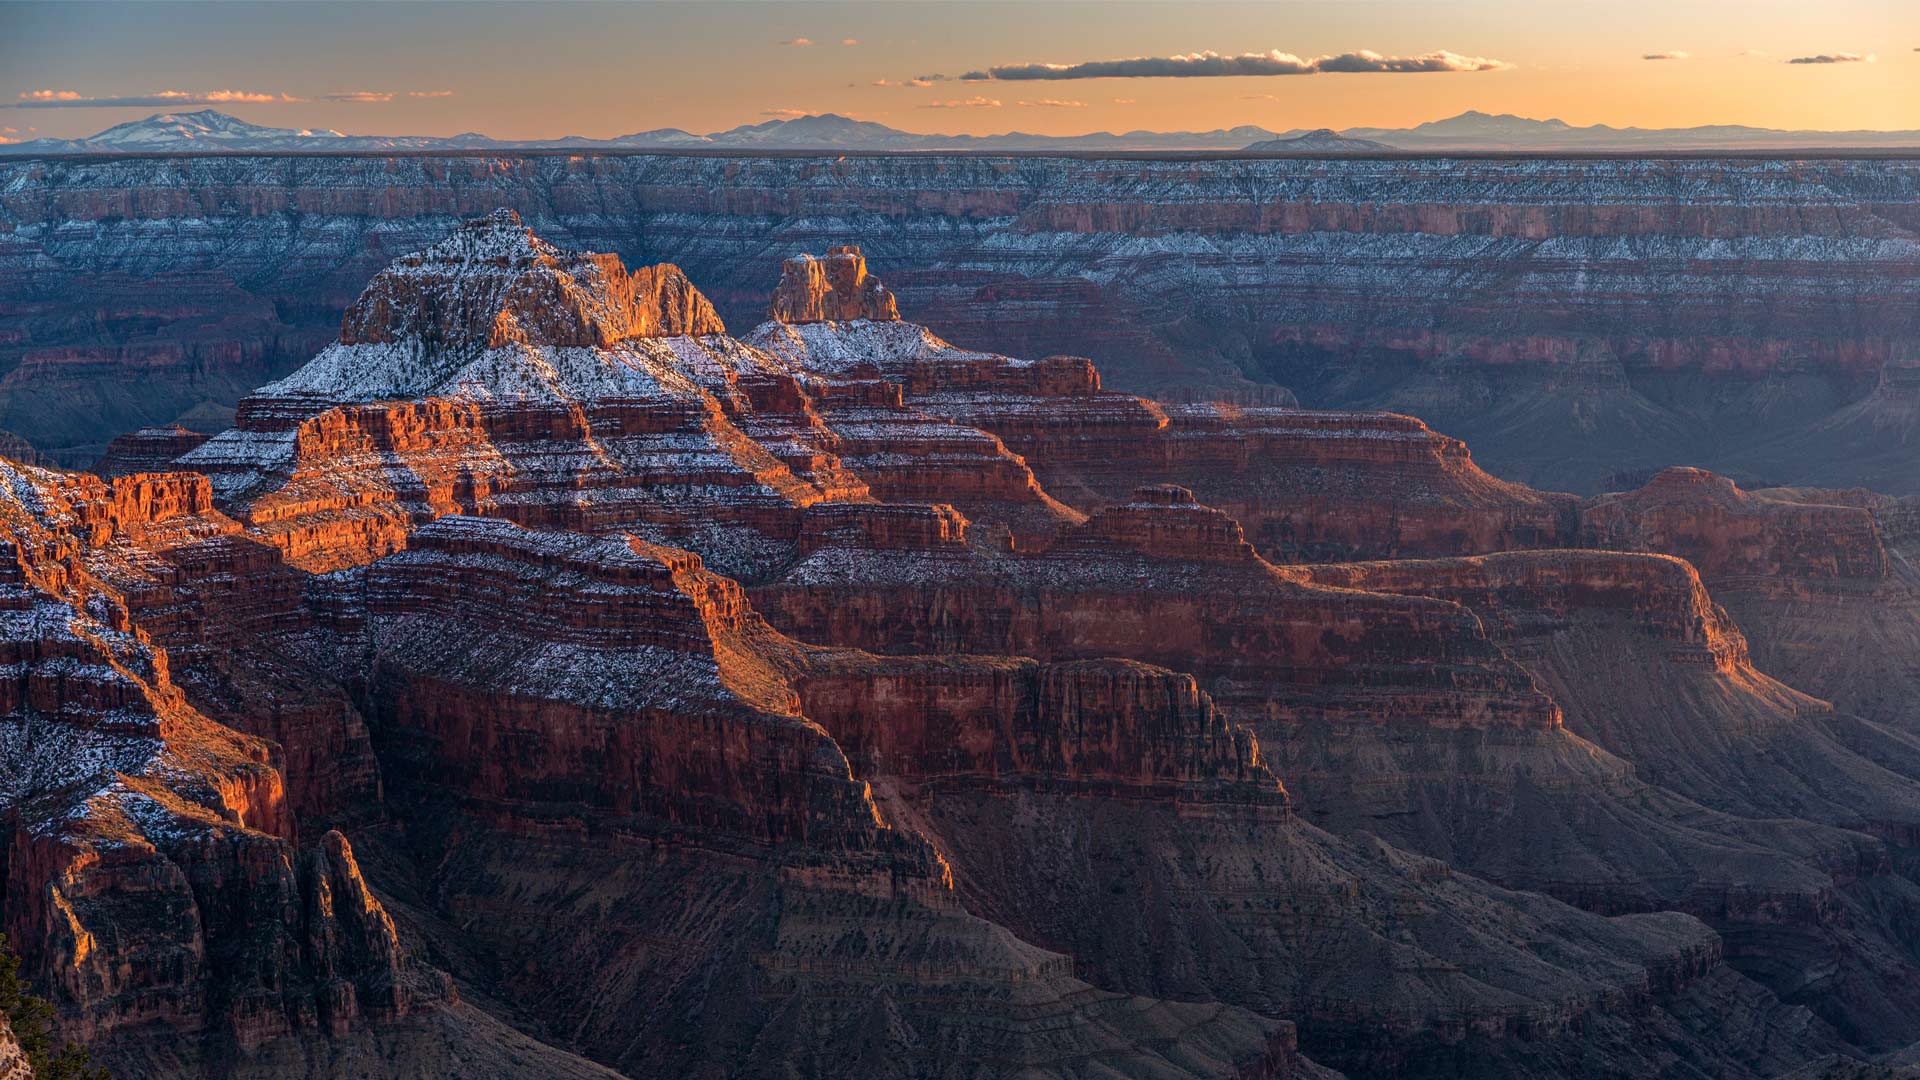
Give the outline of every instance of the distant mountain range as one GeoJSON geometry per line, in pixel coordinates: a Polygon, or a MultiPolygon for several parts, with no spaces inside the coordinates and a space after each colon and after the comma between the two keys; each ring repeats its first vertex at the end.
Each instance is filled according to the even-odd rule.
{"type": "Polygon", "coordinates": [[[1318,129],[1304,134],[1255,142],[1243,148],[1248,153],[1289,153],[1319,155],[1330,154],[1362,154],[1397,151],[1398,147],[1376,140],[1348,137],[1329,129],[1318,129]]]}
{"type": "Polygon", "coordinates": [[[1541,120],[1472,111],[1405,129],[1364,128],[1275,131],[1252,125],[1198,132],[1099,132],[1069,137],[1014,132],[982,136],[914,133],[833,114],[770,120],[703,135],[667,127],[604,139],[575,136],[545,140],[498,140],[473,132],[450,137],[351,135],[332,130],[265,127],[209,109],[186,113],[168,113],[117,125],[83,139],[39,139],[0,145],[5,155],[205,151],[233,152],[554,149],[676,149],[842,151],[1030,150],[1079,151],[1136,150],[1241,150],[1303,154],[1460,151],[1715,150],[1814,148],[1920,148],[1920,131],[1793,131],[1726,125],[1671,129],[1576,127],[1557,119],[1541,120]]]}

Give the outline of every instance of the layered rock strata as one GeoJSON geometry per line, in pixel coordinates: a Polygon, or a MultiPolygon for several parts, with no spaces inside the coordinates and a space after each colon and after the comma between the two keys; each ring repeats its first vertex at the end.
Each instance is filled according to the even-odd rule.
{"type": "Polygon", "coordinates": [[[1612,471],[1694,461],[1749,480],[1913,488],[1898,453],[1902,372],[1912,368],[1917,170],[1910,159],[1195,160],[921,154],[843,158],[597,153],[16,159],[0,166],[6,339],[0,350],[0,424],[81,466],[115,434],[240,396],[300,364],[335,334],[340,314],[386,261],[435,241],[460,217],[510,206],[556,242],[684,267],[735,325],[760,318],[784,259],[860,236],[903,306],[955,341],[1025,357],[1075,351],[1096,357],[1114,384],[1135,391],[1236,400],[1277,380],[1314,405],[1406,411],[1471,444],[1500,475],[1586,492],[1612,471]]]}

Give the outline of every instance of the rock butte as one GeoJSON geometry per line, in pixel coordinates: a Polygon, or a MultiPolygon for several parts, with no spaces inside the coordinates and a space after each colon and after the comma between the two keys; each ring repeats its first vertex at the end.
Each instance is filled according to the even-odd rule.
{"type": "Polygon", "coordinates": [[[1749,491],[1696,468],[1663,471],[1637,491],[1581,499],[1494,479],[1458,443],[1400,414],[1156,401],[1110,390],[1084,357],[1022,359],[954,346],[901,314],[856,247],[786,261],[767,321],[735,339],[684,274],[561,250],[497,211],[390,265],[348,307],[335,343],[245,399],[220,435],[147,428],[115,440],[94,477],[5,464],[0,643],[15,674],[0,721],[6,927],[70,1032],[131,1075],[323,1076],[336,1059],[427,1075],[985,1075],[1129,1077],[1656,1074],[1676,1067],[1753,1078],[1920,1043],[1920,895],[1906,867],[1920,835],[1920,726],[1882,703],[1839,704],[1832,685],[1783,685],[1762,654],[1792,654],[1843,597],[1873,597],[1884,617],[1861,662],[1888,668],[1899,654],[1911,509],[1889,497],[1805,489],[1749,491]]]}

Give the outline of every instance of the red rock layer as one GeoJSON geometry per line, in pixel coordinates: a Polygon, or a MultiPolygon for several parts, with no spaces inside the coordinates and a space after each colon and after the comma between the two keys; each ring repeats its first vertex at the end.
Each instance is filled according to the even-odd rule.
{"type": "MultiPolygon", "coordinates": [[[[443,399],[335,408],[297,424],[291,432],[291,456],[283,475],[267,477],[254,497],[237,501],[235,514],[300,569],[323,571],[358,565],[403,546],[414,525],[449,513],[503,516],[529,526],[596,530],[645,527],[703,550],[736,573],[750,573],[794,543],[803,509],[824,495],[738,429],[710,396],[571,408],[546,406],[500,407],[443,399]]],[[[259,426],[243,410],[241,431],[259,426]]],[[[203,465],[218,479],[227,474],[219,466],[203,465]]]]}
{"type": "Polygon", "coordinates": [[[1284,790],[1262,763],[1251,734],[1225,721],[1190,676],[1128,661],[1106,660],[1043,664],[1023,658],[927,657],[876,657],[861,653],[824,653],[810,659],[797,687],[805,713],[829,731],[862,776],[883,776],[915,781],[1016,779],[1140,798],[1238,799],[1284,807],[1284,790]]]}
{"type": "Polygon", "coordinates": [[[1618,612],[1666,646],[1669,659],[1726,674],[1751,672],[1746,643],[1739,629],[1711,597],[1693,566],[1675,557],[1582,551],[1545,551],[1457,559],[1325,564],[1304,568],[1313,583],[1369,591],[1430,596],[1455,601],[1477,612],[1496,636],[1513,637],[1573,621],[1582,612],[1618,612]]]}
{"type": "Polygon", "coordinates": [[[956,546],[935,508],[926,508],[928,545],[917,550],[869,547],[859,529],[842,530],[820,540],[812,553],[755,595],[777,624],[808,641],[894,653],[995,653],[1057,660],[1119,656],[1193,673],[1239,719],[1295,723],[1547,728],[1558,725],[1557,707],[1485,637],[1473,617],[1453,603],[1313,586],[1257,558],[1229,517],[1195,503],[1180,489],[1155,487],[1071,530],[1045,552],[993,554],[956,546]]]}

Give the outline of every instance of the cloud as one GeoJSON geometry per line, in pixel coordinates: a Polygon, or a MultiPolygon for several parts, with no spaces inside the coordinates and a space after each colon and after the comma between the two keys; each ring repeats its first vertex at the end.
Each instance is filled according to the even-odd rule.
{"type": "Polygon", "coordinates": [[[407,96],[411,98],[441,98],[453,96],[454,91],[448,90],[433,90],[429,91],[408,91],[407,96]]]}
{"type": "Polygon", "coordinates": [[[1771,55],[1768,51],[1759,49],[1743,49],[1737,55],[1748,57],[1758,57],[1763,58],[1771,55]]]}
{"type": "Polygon", "coordinates": [[[1113,98],[1112,102],[1117,105],[1128,105],[1135,104],[1137,99],[1131,98],[1113,98]]]}
{"type": "Polygon", "coordinates": [[[849,47],[860,45],[860,40],[853,38],[845,38],[840,40],[840,45],[849,47]]]}
{"type": "Polygon", "coordinates": [[[83,95],[75,91],[42,89],[19,93],[17,101],[6,107],[35,109],[40,108],[97,107],[172,107],[190,105],[244,104],[272,104],[302,102],[306,99],[288,95],[229,90],[192,92],[168,90],[142,95],[100,97],[83,95]]]}
{"type": "Polygon", "coordinates": [[[934,86],[937,80],[924,78],[916,78],[909,81],[907,85],[916,87],[925,88],[934,86]]]}
{"type": "Polygon", "coordinates": [[[787,119],[802,117],[811,115],[810,110],[791,108],[769,108],[761,110],[761,115],[771,117],[787,119]]]}
{"type": "Polygon", "coordinates": [[[815,44],[811,39],[801,37],[784,40],[779,43],[784,46],[797,47],[810,47],[815,44]]]}
{"type": "Polygon", "coordinates": [[[1689,52],[1678,50],[1643,54],[1641,59],[1649,61],[1684,60],[1691,58],[1689,52]]]}
{"type": "Polygon", "coordinates": [[[959,108],[997,108],[1003,105],[1002,100],[987,98],[980,95],[966,99],[929,102],[919,106],[923,108],[940,108],[944,109],[959,108]]]}
{"type": "Polygon", "coordinates": [[[871,85],[877,87],[899,87],[907,84],[901,82],[881,78],[872,81],[871,85]]]}
{"type": "Polygon", "coordinates": [[[1023,107],[1070,108],[1086,108],[1086,102],[1071,100],[1042,99],[1031,101],[1017,101],[1016,106],[1023,107]]]}
{"type": "Polygon", "coordinates": [[[1783,62],[1794,65],[1818,65],[1863,62],[1872,63],[1877,58],[1872,54],[1861,54],[1846,52],[1823,54],[1791,58],[1783,62]]]}
{"type": "Polygon", "coordinates": [[[912,82],[932,84],[930,83],[949,81],[949,77],[947,75],[935,73],[916,76],[912,82]]]}
{"type": "Polygon", "coordinates": [[[348,91],[330,93],[322,96],[320,100],[337,103],[390,103],[395,97],[395,92],[379,91],[348,91]]]}
{"type": "Polygon", "coordinates": [[[1481,57],[1467,56],[1444,50],[1408,57],[1387,56],[1370,50],[1308,58],[1275,50],[1266,53],[1222,54],[1211,51],[1165,57],[1141,57],[1070,64],[1036,63],[998,66],[962,75],[962,80],[1062,80],[1102,78],[1220,77],[1302,75],[1321,73],[1400,73],[1485,71],[1512,67],[1507,62],[1481,57]]]}

